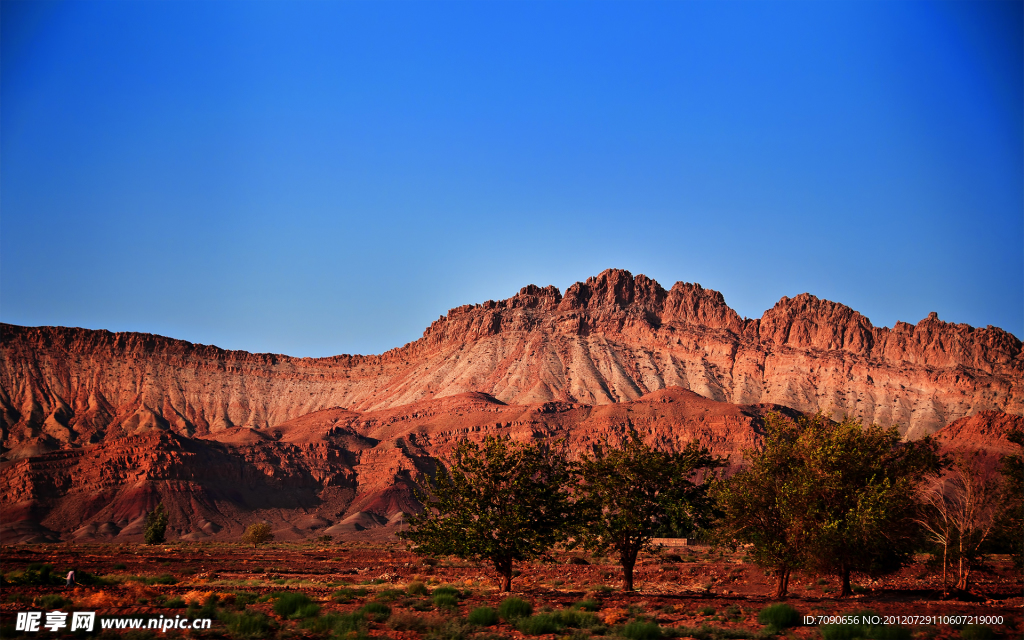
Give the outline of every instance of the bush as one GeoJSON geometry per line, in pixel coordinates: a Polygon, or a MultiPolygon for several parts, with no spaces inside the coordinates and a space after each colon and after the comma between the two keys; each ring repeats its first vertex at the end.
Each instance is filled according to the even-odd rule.
{"type": "Polygon", "coordinates": [[[446,609],[453,609],[457,607],[458,603],[457,597],[448,593],[440,593],[433,596],[433,602],[436,607],[446,609]]]}
{"type": "Polygon", "coordinates": [[[984,625],[968,624],[963,626],[960,632],[960,637],[964,640],[991,640],[995,638],[995,634],[991,628],[984,625]]]}
{"type": "Polygon", "coordinates": [[[346,589],[341,589],[332,594],[334,601],[341,604],[345,604],[350,602],[355,598],[365,596],[368,591],[364,588],[352,589],[344,588],[346,589]]]}
{"type": "Polygon", "coordinates": [[[419,581],[414,581],[409,584],[407,588],[407,593],[414,596],[421,595],[429,595],[429,591],[423,582],[419,581]]]}
{"type": "Polygon", "coordinates": [[[128,567],[125,563],[119,562],[114,564],[113,563],[112,569],[115,570],[124,570],[128,567]]]}
{"type": "Polygon", "coordinates": [[[316,634],[324,635],[330,633],[339,622],[342,617],[337,614],[328,614],[326,615],[305,619],[300,623],[300,627],[316,634]]]}
{"type": "Polygon", "coordinates": [[[50,610],[59,609],[64,606],[72,604],[72,601],[58,594],[48,594],[35,598],[35,604],[41,608],[50,610]]]}
{"type": "Polygon", "coordinates": [[[519,630],[526,635],[541,635],[550,634],[558,632],[561,628],[555,616],[547,614],[540,614],[538,615],[521,618],[516,625],[519,630]]]}
{"type": "Polygon", "coordinates": [[[391,613],[390,607],[380,602],[370,602],[358,610],[360,612],[367,618],[375,622],[384,622],[390,617],[391,613]]]}
{"type": "Polygon", "coordinates": [[[600,604],[596,600],[590,599],[585,599],[573,605],[573,608],[583,611],[588,611],[595,612],[600,609],[600,604]]]}
{"type": "Polygon", "coordinates": [[[630,640],[657,640],[662,638],[663,634],[660,626],[655,623],[636,620],[627,624],[622,631],[622,635],[630,640]]]}
{"type": "Polygon", "coordinates": [[[248,638],[262,638],[268,636],[273,627],[273,622],[265,615],[259,612],[251,611],[244,611],[239,613],[223,612],[219,617],[226,625],[231,637],[248,638]]]}
{"type": "Polygon", "coordinates": [[[303,593],[291,592],[286,593],[274,594],[277,597],[273,607],[275,613],[284,618],[307,618],[316,616],[319,611],[319,606],[312,602],[310,598],[303,593]]]}
{"type": "Polygon", "coordinates": [[[589,628],[597,625],[597,618],[594,614],[585,612],[575,609],[564,609],[555,612],[553,615],[560,626],[572,628],[589,628]]]}
{"type": "Polygon", "coordinates": [[[336,621],[333,626],[333,633],[332,637],[345,640],[362,640],[368,637],[365,622],[361,611],[357,611],[350,614],[344,614],[336,616],[336,621]]]}
{"type": "Polygon", "coordinates": [[[176,596],[165,601],[164,606],[168,608],[185,608],[185,603],[182,597],[176,596]]]}
{"type": "Polygon", "coordinates": [[[475,608],[469,613],[468,618],[469,623],[479,626],[489,627],[498,623],[499,619],[498,612],[494,609],[486,606],[475,608]]]}
{"type": "Polygon", "coordinates": [[[375,599],[381,602],[392,602],[404,596],[406,592],[396,589],[386,589],[377,593],[375,599]]]}
{"type": "Polygon", "coordinates": [[[433,615],[424,616],[403,612],[399,612],[392,616],[388,621],[388,626],[397,631],[412,631],[422,634],[440,627],[444,624],[445,620],[441,616],[433,615]]]}
{"type": "Polygon", "coordinates": [[[775,629],[782,629],[800,625],[800,617],[797,611],[790,605],[783,603],[779,603],[765,607],[758,615],[758,623],[769,626],[775,629]]]}
{"type": "Polygon", "coordinates": [[[456,618],[448,620],[442,625],[431,631],[427,636],[427,640],[467,640],[468,636],[474,630],[473,627],[463,620],[456,618]]]}
{"type": "Polygon", "coordinates": [[[433,590],[432,595],[436,596],[439,595],[450,595],[458,599],[461,595],[459,591],[453,587],[449,586],[442,586],[433,590]]]}
{"type": "Polygon", "coordinates": [[[711,606],[706,606],[698,609],[698,613],[702,615],[713,615],[716,613],[716,609],[711,606]]]}
{"type": "Polygon", "coordinates": [[[505,599],[500,603],[498,611],[500,617],[504,620],[510,622],[522,618],[528,617],[533,613],[532,605],[528,602],[519,598],[514,597],[510,597],[505,599]]]}

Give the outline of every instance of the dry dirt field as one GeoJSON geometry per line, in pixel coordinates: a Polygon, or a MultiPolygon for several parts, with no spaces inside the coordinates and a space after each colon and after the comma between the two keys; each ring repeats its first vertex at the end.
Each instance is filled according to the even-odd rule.
{"type": "MultiPolygon", "coordinates": [[[[482,606],[497,609],[506,596],[497,592],[495,574],[486,566],[450,558],[420,558],[398,543],[270,543],[255,549],[238,544],[175,543],[164,545],[19,545],[0,548],[3,582],[0,609],[0,637],[59,637],[63,631],[18,631],[15,622],[18,611],[96,611],[98,618],[212,618],[210,630],[100,630],[74,635],[131,638],[179,637],[318,638],[416,640],[498,640],[533,636],[574,640],[596,638],[646,640],[668,637],[720,640],[773,637],[848,640],[865,635],[854,630],[805,625],[775,630],[758,622],[758,613],[770,604],[771,581],[740,552],[723,554],[705,547],[674,548],[642,557],[636,573],[637,592],[619,592],[619,569],[611,560],[578,553],[559,553],[546,560],[519,564],[512,595],[532,603],[534,615],[557,621],[554,629],[499,621],[491,626],[470,625],[468,613],[482,606]],[[313,604],[283,616],[282,592],[301,604],[303,593],[313,604]],[[55,584],[30,584],[44,565],[52,565],[55,584]],[[74,566],[85,584],[71,588],[63,586],[63,575],[74,566]]],[[[1024,638],[1024,583],[1007,558],[996,557],[976,577],[973,600],[942,600],[939,577],[922,562],[876,582],[855,575],[856,596],[840,600],[835,580],[795,575],[787,602],[802,616],[834,616],[869,610],[881,616],[997,616],[1003,623],[978,626],[910,621],[866,634],[879,640],[1024,638]]]]}

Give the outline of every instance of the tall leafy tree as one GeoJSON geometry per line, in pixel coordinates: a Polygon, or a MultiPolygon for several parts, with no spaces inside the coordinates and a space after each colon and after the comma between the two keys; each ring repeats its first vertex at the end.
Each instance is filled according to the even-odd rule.
{"type": "Polygon", "coordinates": [[[850,578],[853,571],[875,574],[889,573],[907,564],[912,559],[917,533],[916,516],[918,490],[921,484],[936,474],[943,466],[934,441],[929,438],[905,443],[896,427],[884,428],[849,419],[836,423],[820,414],[811,418],[797,420],[801,431],[795,445],[803,465],[804,501],[801,518],[808,566],[820,573],[836,575],[841,581],[841,598],[852,594],[850,578]]]}
{"type": "Polygon", "coordinates": [[[1010,551],[1017,569],[1024,567],[1024,520],[1024,455],[1024,431],[1016,429],[1009,433],[1007,439],[1022,448],[1015,453],[1003,456],[1000,463],[1000,472],[1002,476],[1002,496],[997,524],[997,535],[1010,551]]]}
{"type": "Polygon", "coordinates": [[[430,555],[452,555],[491,563],[499,575],[501,592],[511,591],[514,562],[537,558],[568,537],[577,518],[570,499],[574,471],[566,460],[545,445],[523,444],[496,437],[486,437],[480,446],[464,438],[457,446],[451,467],[446,471],[442,469],[427,482],[420,496],[425,508],[422,513],[408,517],[410,529],[398,535],[413,542],[416,553],[430,555]]]}
{"type": "Polygon", "coordinates": [[[667,527],[682,533],[692,531],[694,527],[707,525],[710,520],[712,505],[703,482],[697,482],[697,476],[721,465],[721,461],[695,443],[690,443],[680,454],[653,449],[634,437],[618,448],[611,448],[606,445],[596,447],[592,455],[583,457],[580,463],[580,506],[584,524],[579,533],[580,539],[587,548],[599,552],[616,551],[623,570],[623,591],[633,591],[634,569],[639,552],[649,550],[652,539],[660,529],[667,527]]]}
{"type": "Polygon", "coordinates": [[[787,594],[789,579],[793,571],[804,564],[803,547],[805,536],[802,526],[803,504],[806,500],[803,462],[797,454],[798,426],[775,413],[766,416],[764,437],[759,448],[745,452],[746,466],[726,481],[717,484],[714,494],[722,513],[716,534],[721,541],[751,545],[750,556],[754,562],[773,574],[776,582],[773,597],[780,598],[787,594]]]}
{"type": "Polygon", "coordinates": [[[879,574],[895,570],[910,560],[916,533],[915,514],[918,486],[942,467],[935,443],[929,439],[904,443],[896,427],[886,429],[849,419],[837,423],[820,414],[791,421],[772,415],[766,422],[766,434],[761,448],[749,453],[750,467],[734,476],[719,494],[724,507],[723,529],[736,540],[754,544],[754,560],[775,570],[777,578],[776,596],[785,595],[792,569],[802,566],[821,574],[837,575],[841,582],[841,597],[852,594],[850,575],[855,571],[879,574]]]}
{"type": "Polygon", "coordinates": [[[168,525],[168,515],[163,503],[160,503],[154,511],[147,513],[144,523],[144,542],[147,544],[160,544],[165,542],[166,538],[166,529],[168,525]]]}

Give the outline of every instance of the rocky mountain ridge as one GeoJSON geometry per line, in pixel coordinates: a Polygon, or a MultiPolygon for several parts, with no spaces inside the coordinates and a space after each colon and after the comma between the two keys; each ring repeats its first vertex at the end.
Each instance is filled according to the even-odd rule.
{"type": "Polygon", "coordinates": [[[718,292],[681,282],[666,290],[648,277],[611,269],[565,290],[529,285],[510,299],[454,308],[426,329],[421,339],[377,356],[302,358],[224,350],[151,335],[53,327],[0,326],[0,427],[5,458],[12,459],[161,429],[191,438],[242,427],[263,432],[306,414],[333,407],[369,412],[471,392],[486,393],[505,403],[523,405],[555,401],[596,405],[634,401],[653,391],[677,385],[713,400],[743,405],[769,402],[805,412],[827,411],[885,425],[898,424],[908,438],[922,437],[961,417],[988,410],[1024,415],[1024,358],[1018,338],[1000,329],[942,322],[933,314],[917,323],[879,328],[853,309],[806,294],[782,299],[758,319],[741,319],[718,292]]]}

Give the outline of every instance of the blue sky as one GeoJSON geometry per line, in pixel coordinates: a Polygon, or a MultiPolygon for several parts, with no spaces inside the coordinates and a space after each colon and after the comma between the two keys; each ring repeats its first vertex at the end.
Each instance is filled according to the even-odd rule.
{"type": "Polygon", "coordinates": [[[382,352],[417,338],[429,323],[453,306],[507,297],[526,284],[567,286],[612,266],[646,274],[668,287],[679,279],[719,290],[741,315],[756,317],[782,297],[807,292],[852,306],[879,326],[918,321],[934,310],[945,320],[1024,333],[1024,21],[1021,2],[289,2],[4,2],[0,10],[0,321],[150,332],[223,347],[309,356],[382,352]]]}

